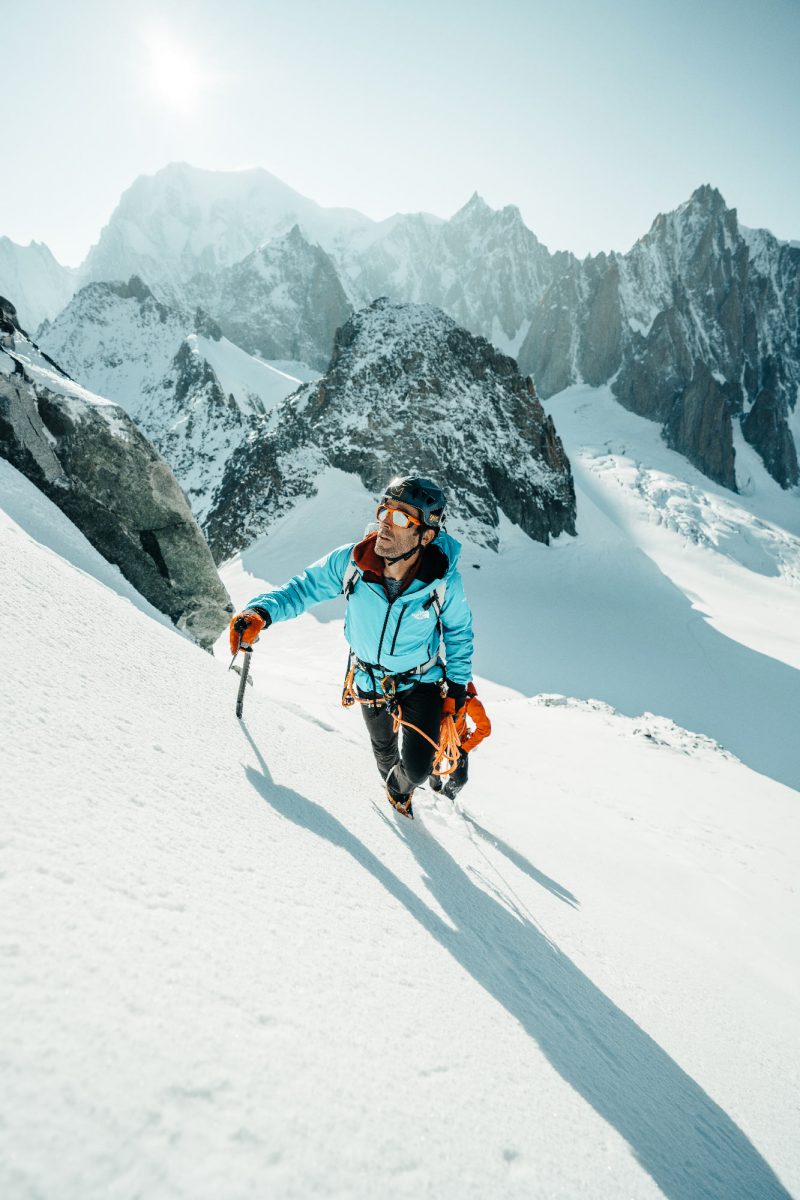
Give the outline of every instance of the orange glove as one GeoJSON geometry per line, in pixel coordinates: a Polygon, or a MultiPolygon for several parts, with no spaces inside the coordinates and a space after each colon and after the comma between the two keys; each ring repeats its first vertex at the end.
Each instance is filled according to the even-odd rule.
{"type": "Polygon", "coordinates": [[[242,644],[250,645],[256,641],[260,633],[265,627],[267,623],[262,616],[250,609],[246,609],[232,617],[229,628],[231,653],[235,656],[238,652],[242,644]]]}
{"type": "Polygon", "coordinates": [[[474,684],[470,683],[468,689],[467,703],[460,716],[457,727],[463,750],[468,753],[472,750],[491,733],[491,724],[482,703],[477,697],[474,684]],[[467,718],[474,727],[470,733],[467,723],[467,718]]]}

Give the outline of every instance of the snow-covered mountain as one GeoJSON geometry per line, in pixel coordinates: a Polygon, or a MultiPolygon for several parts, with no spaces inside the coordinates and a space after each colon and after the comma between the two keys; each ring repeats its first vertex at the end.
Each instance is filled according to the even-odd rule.
{"type": "Polygon", "coordinates": [[[494,212],[476,193],[449,221],[433,223],[418,215],[397,217],[391,227],[356,257],[340,260],[344,275],[350,278],[355,292],[366,303],[382,294],[398,302],[430,303],[443,309],[465,328],[492,341],[501,351],[514,355],[529,329],[531,314],[553,275],[553,262],[564,256],[551,256],[525,225],[515,205],[494,212]]]}
{"type": "Polygon", "coordinates": [[[237,263],[214,274],[208,273],[194,277],[186,287],[188,299],[214,315],[225,335],[243,350],[269,360],[289,359],[304,362],[321,371],[326,370],[330,360],[335,332],[346,320],[352,310],[332,260],[319,245],[310,245],[296,224],[288,234],[275,238],[237,263]]]}
{"type": "Polygon", "coordinates": [[[223,269],[241,261],[271,238],[288,233],[298,223],[312,240],[328,247],[376,224],[352,210],[324,208],[300,194],[263,169],[228,172],[203,170],[184,163],[172,163],[152,176],[139,176],[124,195],[81,268],[82,281],[115,281],[137,274],[163,299],[182,304],[186,285],[195,274],[223,269]]]}
{"type": "Polygon", "coordinates": [[[136,275],[125,284],[97,283],[84,286],[42,336],[41,346],[83,385],[123,406],[167,460],[188,497],[196,518],[202,522],[211,496],[221,480],[228,458],[255,428],[255,420],[271,412],[285,396],[299,386],[302,379],[274,366],[257,360],[225,338],[216,323],[198,308],[191,313],[162,304],[136,275]]]}
{"type": "MultiPolygon", "coordinates": [[[[526,227],[516,206],[494,211],[476,194],[447,222],[427,214],[400,214],[379,223],[351,210],[325,209],[292,190],[265,171],[205,172],[184,164],[172,164],[152,176],[140,176],[125,194],[80,271],[83,280],[116,280],[139,274],[161,299],[178,306],[207,308],[234,342],[268,357],[304,358],[303,354],[276,352],[269,339],[312,340],[321,313],[341,315],[342,288],[351,306],[360,307],[381,296],[441,307],[468,329],[495,342],[505,352],[514,354],[528,330],[532,311],[564,255],[551,256],[526,227]],[[320,246],[335,265],[338,281],[318,249],[312,254],[301,242],[320,246]],[[302,233],[302,241],[285,241],[295,224],[302,233]],[[276,318],[276,335],[267,328],[269,317],[276,318]]],[[[318,355],[313,365],[327,366],[318,355]]]]}
{"type": "Polygon", "coordinates": [[[551,420],[545,417],[531,382],[520,375],[514,362],[483,339],[471,335],[439,310],[427,305],[394,305],[384,298],[353,315],[337,334],[329,371],[319,382],[306,384],[286,400],[274,418],[232,456],[204,527],[218,560],[242,548],[299,499],[315,494],[320,471],[331,466],[357,475],[368,488],[379,492],[393,473],[412,471],[435,477],[454,493],[454,519],[476,540],[495,546],[500,512],[516,522],[532,537],[544,542],[564,531],[575,532],[575,502],[569,465],[551,420]]]}
{"type": "Polygon", "coordinates": [[[717,190],[705,184],[674,212],[658,216],[651,229],[626,255],[614,252],[579,260],[564,251],[551,255],[524,224],[515,206],[493,211],[476,195],[447,222],[423,214],[397,215],[380,223],[348,210],[323,209],[264,172],[209,172],[173,163],[155,175],[138,179],[125,195],[83,268],[86,279],[118,279],[137,272],[162,300],[192,308],[198,298],[234,341],[265,356],[298,357],[300,350],[322,370],[330,331],[347,303],[360,308],[383,294],[396,302],[430,303],[442,308],[460,324],[518,358],[545,396],[576,382],[612,383],[615,397],[632,410],[660,422],[668,442],[712,478],[735,490],[734,420],[783,487],[799,482],[796,399],[800,378],[800,251],[762,231],[743,230],[717,190]],[[297,224],[296,245],[284,237],[297,224]]]}
{"type": "Polygon", "coordinates": [[[27,247],[16,244],[7,237],[0,235],[0,295],[14,297],[18,319],[23,329],[34,335],[42,321],[54,318],[64,307],[79,284],[78,269],[61,266],[44,243],[32,241],[27,247]]]}
{"type": "Polygon", "coordinates": [[[139,277],[133,276],[126,282],[93,283],[80,288],[60,314],[41,333],[39,343],[68,373],[92,391],[112,399],[136,419],[146,396],[158,387],[185,337],[195,329],[193,319],[187,312],[171,308],[158,300],[139,277]]]}
{"type": "Polygon", "coordinates": [[[800,393],[800,251],[765,231],[743,230],[717,190],[705,185],[673,213],[658,216],[649,232],[627,253],[566,260],[532,314],[531,329],[518,354],[522,370],[531,371],[545,397],[575,382],[611,383],[614,396],[629,409],[661,423],[668,444],[683,453],[710,478],[737,489],[734,434],[737,428],[761,456],[769,472],[784,488],[798,484],[797,398],[800,393]]]}
{"type": "Polygon", "coordinates": [[[21,330],[12,304],[0,297],[0,456],[18,468],[67,515],[102,555],[118,567],[129,582],[157,608],[208,648],[228,619],[230,605],[202,535],[171,470],[122,408],[75,382],[21,330]]]}
{"type": "MultiPolygon", "coordinates": [[[[499,554],[467,542],[461,560],[477,629],[478,687],[495,727],[476,754],[460,810],[423,790],[413,825],[388,812],[358,715],[340,708],[342,602],[271,629],[259,641],[242,725],[233,716],[236,678],[105,584],[104,565],[40,493],[0,461],[0,559],[16,569],[0,573],[3,769],[0,886],[0,1001],[6,1033],[0,1115],[0,1193],[19,1199],[99,1200],[112,1194],[197,1200],[347,1196],[475,1200],[556,1197],[786,1200],[800,1188],[795,1099],[800,1048],[794,1002],[798,969],[797,798],[775,775],[800,777],[795,722],[798,677],[776,655],[800,659],[796,591],[746,544],[763,519],[762,552],[795,554],[778,521],[789,502],[752,453],[753,495],[733,498],[661,444],[655,425],[624,411],[604,390],[576,389],[551,401],[565,430],[585,520],[578,537],[537,544],[503,521],[499,554]],[[684,497],[673,524],[658,524],[657,486],[684,497]],[[87,613],[95,630],[114,630],[113,654],[87,653],[87,613]],[[668,714],[681,706],[718,725],[719,741],[668,714]],[[651,469],[631,451],[643,429],[660,456],[651,469]],[[771,648],[753,652],[743,640],[770,636],[771,648]],[[37,643],[20,636],[22,614],[37,643]]],[[[354,476],[328,470],[316,493],[224,569],[236,605],[359,532],[372,500],[354,476]]]]}

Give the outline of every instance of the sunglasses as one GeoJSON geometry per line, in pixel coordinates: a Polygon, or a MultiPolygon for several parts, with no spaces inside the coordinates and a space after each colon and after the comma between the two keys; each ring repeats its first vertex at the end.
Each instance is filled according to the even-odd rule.
{"type": "Polygon", "coordinates": [[[395,508],[384,505],[380,505],[377,509],[376,514],[378,522],[382,523],[388,519],[394,526],[405,528],[409,526],[422,526],[422,521],[406,512],[395,508]]]}

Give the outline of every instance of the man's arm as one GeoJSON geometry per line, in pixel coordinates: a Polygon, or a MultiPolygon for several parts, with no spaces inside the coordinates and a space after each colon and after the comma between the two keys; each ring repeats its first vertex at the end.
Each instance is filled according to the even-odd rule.
{"type": "Polygon", "coordinates": [[[253,598],[247,605],[246,609],[266,612],[271,622],[286,620],[298,616],[312,606],[325,600],[334,598],[341,593],[344,577],[354,546],[350,544],[334,550],[276,589],[253,598]]]}
{"type": "Polygon", "coordinates": [[[465,687],[472,677],[473,636],[472,615],[464,590],[462,577],[458,571],[454,571],[448,578],[445,600],[441,613],[442,630],[446,656],[446,667],[447,679],[465,687]]]}

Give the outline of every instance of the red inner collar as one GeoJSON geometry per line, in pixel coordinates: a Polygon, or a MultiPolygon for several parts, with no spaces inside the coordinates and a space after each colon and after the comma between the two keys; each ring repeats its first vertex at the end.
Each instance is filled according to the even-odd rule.
{"type": "MultiPolygon", "coordinates": [[[[384,574],[385,560],[376,554],[375,545],[377,537],[377,531],[369,534],[359,543],[354,547],[353,556],[356,565],[363,573],[365,579],[369,582],[377,582],[384,586],[384,574]]],[[[403,591],[416,576],[423,556],[421,552],[412,562],[403,580],[403,591]]]]}

